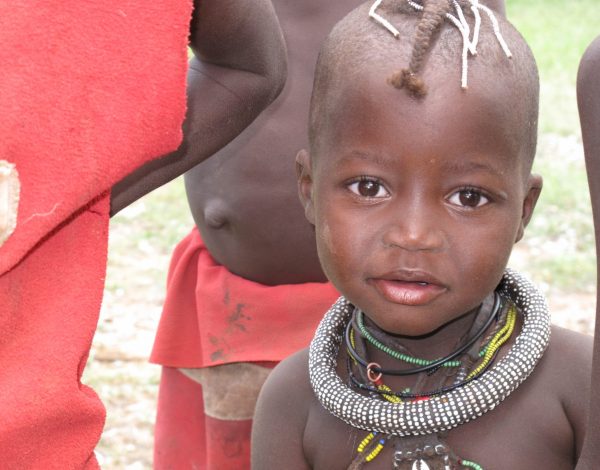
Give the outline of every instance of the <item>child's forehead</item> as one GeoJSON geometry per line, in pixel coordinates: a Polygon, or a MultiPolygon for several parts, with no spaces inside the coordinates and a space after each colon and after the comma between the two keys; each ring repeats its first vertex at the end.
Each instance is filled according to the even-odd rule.
{"type": "Polygon", "coordinates": [[[511,74],[498,73],[498,69],[481,64],[472,66],[469,89],[464,90],[457,84],[461,72],[445,61],[431,61],[423,75],[428,87],[428,93],[424,98],[418,99],[390,85],[387,80],[396,66],[395,62],[375,61],[358,70],[354,70],[351,76],[341,76],[333,86],[327,87],[322,98],[320,125],[313,129],[314,140],[337,145],[340,137],[357,134],[371,122],[376,122],[381,136],[384,130],[392,137],[405,139],[407,144],[416,145],[434,135],[441,141],[447,141],[449,145],[473,148],[483,141],[495,140],[495,145],[504,147],[507,154],[516,155],[528,166],[534,153],[537,116],[537,100],[526,94],[526,88],[515,83],[511,74]],[[413,135],[398,134],[398,129],[410,125],[414,131],[413,135]],[[342,127],[347,129],[353,127],[353,132],[339,133],[342,127]],[[460,141],[456,139],[457,132],[461,137],[460,141]]]}
{"type": "Polygon", "coordinates": [[[426,97],[418,99],[409,97],[405,89],[397,89],[385,83],[396,72],[405,68],[414,54],[412,37],[417,21],[413,16],[391,15],[390,19],[401,29],[401,37],[396,40],[389,33],[369,19],[366,10],[362,8],[354,11],[335,29],[323,48],[317,69],[311,109],[310,129],[311,145],[338,119],[349,119],[361,114],[360,100],[367,100],[380,86],[387,86],[388,97],[379,104],[380,111],[395,106],[398,112],[408,113],[415,119],[443,120],[461,119],[464,113],[469,111],[492,117],[498,121],[498,131],[516,135],[518,141],[524,142],[529,149],[527,153],[531,159],[535,150],[537,126],[538,86],[536,66],[530,51],[518,32],[502,19],[500,27],[512,52],[512,60],[506,56],[489,25],[482,29],[477,54],[469,59],[468,90],[461,89],[461,47],[460,33],[452,27],[443,26],[429,49],[420,73],[427,89],[426,97]],[[428,114],[431,107],[440,103],[448,108],[444,113],[428,114]]]}
{"type": "Polygon", "coordinates": [[[323,96],[325,121],[328,125],[322,126],[321,132],[327,137],[332,138],[340,127],[356,126],[357,130],[373,122],[377,122],[377,126],[392,133],[409,124],[421,130],[423,134],[436,134],[455,131],[462,123],[483,139],[504,138],[518,141],[526,137],[525,127],[528,116],[526,101],[510,85],[510,81],[500,79],[492,71],[481,68],[472,74],[472,88],[463,91],[452,79],[454,75],[452,69],[444,65],[430,68],[425,75],[429,89],[426,98],[417,99],[390,85],[386,80],[394,66],[387,64],[374,64],[360,73],[355,73],[351,80],[341,81],[336,86],[329,89],[330,96],[323,96]]]}

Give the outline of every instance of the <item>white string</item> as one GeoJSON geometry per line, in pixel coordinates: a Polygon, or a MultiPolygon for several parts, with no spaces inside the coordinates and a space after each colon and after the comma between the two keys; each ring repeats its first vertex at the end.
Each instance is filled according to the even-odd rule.
{"type": "Polygon", "coordinates": [[[468,54],[471,50],[469,36],[469,32],[465,29],[463,24],[455,17],[451,15],[447,15],[447,17],[457,28],[462,35],[463,43],[462,53],[461,82],[461,88],[466,89],[468,86],[467,79],[468,81],[468,54]]]}
{"type": "MultiPolygon", "coordinates": [[[[485,5],[477,4],[477,7],[485,12],[488,16],[492,24],[493,29],[497,39],[506,55],[508,58],[512,58],[512,54],[505,41],[501,34],[498,22],[492,10],[485,5]]],[[[470,1],[473,2],[473,0],[470,1]]]]}
{"type": "Polygon", "coordinates": [[[399,38],[400,33],[392,24],[380,15],[376,13],[377,8],[379,7],[383,0],[376,0],[374,4],[371,7],[369,11],[369,16],[374,19],[389,31],[395,38],[399,38]]]}
{"type": "Polygon", "coordinates": [[[473,55],[477,55],[477,45],[479,40],[479,36],[481,24],[481,16],[479,12],[479,0],[473,0],[472,2],[471,9],[474,15],[475,21],[473,36],[472,42],[474,50],[473,55]]]}
{"type": "Polygon", "coordinates": [[[470,36],[470,27],[463,13],[462,9],[456,0],[454,0],[453,3],[455,8],[457,12],[458,18],[463,27],[464,31],[463,37],[463,41],[465,41],[469,50],[472,54],[475,54],[475,46],[471,42],[469,38],[470,36]]]}
{"type": "MultiPolygon", "coordinates": [[[[497,40],[508,58],[513,56],[500,31],[499,24],[493,11],[486,6],[479,3],[479,0],[468,0],[474,15],[475,22],[472,39],[470,27],[465,17],[461,7],[457,0],[453,0],[453,5],[457,13],[457,17],[449,13],[444,16],[458,29],[463,39],[462,62],[461,87],[466,90],[468,83],[468,59],[469,53],[474,56],[477,55],[477,46],[479,39],[482,19],[479,10],[484,11],[492,23],[492,27],[497,40]]],[[[400,33],[391,23],[381,16],[376,13],[376,9],[380,6],[383,0],[376,0],[369,10],[369,16],[374,19],[388,30],[395,38],[399,38],[400,33]]],[[[423,11],[425,7],[413,0],[407,0],[408,5],[418,11],[423,11]]]]}

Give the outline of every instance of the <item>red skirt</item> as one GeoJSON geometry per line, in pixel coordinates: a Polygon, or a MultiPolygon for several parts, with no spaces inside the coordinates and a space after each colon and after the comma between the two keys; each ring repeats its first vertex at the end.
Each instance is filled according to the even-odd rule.
{"type": "Polygon", "coordinates": [[[167,294],[150,362],[172,367],[199,368],[235,362],[252,362],[279,361],[308,345],[321,318],[339,295],[331,283],[312,283],[268,286],[250,281],[235,275],[215,262],[202,242],[198,231],[195,227],[177,246],[172,257],[167,283],[167,294]]]}
{"type": "MultiPolygon", "coordinates": [[[[167,297],[150,361],[164,366],[161,379],[155,436],[154,465],[156,469],[186,469],[190,468],[227,470],[250,468],[250,433],[252,421],[246,404],[237,410],[235,399],[231,403],[231,409],[224,410],[208,403],[213,390],[227,392],[239,385],[234,375],[229,380],[230,387],[215,388],[210,376],[219,374],[219,365],[248,362],[271,368],[284,358],[308,345],[321,318],[339,294],[330,283],[313,283],[271,286],[262,285],[234,275],[213,260],[202,241],[196,228],[175,248],[167,280],[167,297]],[[200,383],[185,376],[178,368],[209,368],[200,383]]],[[[258,367],[254,378],[239,378],[243,383],[265,380],[258,367]]]]}

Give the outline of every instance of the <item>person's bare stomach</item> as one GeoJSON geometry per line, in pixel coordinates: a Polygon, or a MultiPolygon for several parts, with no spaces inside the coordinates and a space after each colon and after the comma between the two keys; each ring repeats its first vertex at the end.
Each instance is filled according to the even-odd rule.
{"type": "Polygon", "coordinates": [[[313,229],[304,216],[304,212],[298,197],[295,170],[295,157],[298,151],[308,147],[308,116],[314,64],[320,42],[301,47],[289,41],[295,37],[287,33],[289,49],[307,56],[302,58],[294,56],[290,61],[286,86],[280,97],[239,136],[222,150],[185,174],[187,198],[196,224],[209,251],[215,260],[239,276],[268,285],[305,283],[326,281],[318,260],[313,229]]]}
{"type": "Polygon", "coordinates": [[[256,157],[245,152],[221,152],[187,173],[185,179],[187,196],[195,222],[208,249],[215,260],[239,276],[267,285],[321,282],[326,280],[321,270],[317,256],[313,228],[306,219],[297,194],[294,170],[294,155],[282,155],[276,152],[256,157]]]}

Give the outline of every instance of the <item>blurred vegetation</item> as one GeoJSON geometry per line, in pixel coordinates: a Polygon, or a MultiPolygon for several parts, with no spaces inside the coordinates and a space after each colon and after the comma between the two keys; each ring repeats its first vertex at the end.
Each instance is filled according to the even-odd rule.
{"type": "Polygon", "coordinates": [[[582,150],[575,87],[579,61],[589,43],[600,33],[600,9],[597,0],[507,0],[507,15],[530,44],[539,66],[541,82],[539,144],[534,171],[544,176],[544,187],[541,198],[523,244],[528,253],[525,269],[537,280],[565,291],[592,291],[595,287],[595,254],[592,217],[582,150]]]}
{"type": "Polygon", "coordinates": [[[580,58],[588,45],[600,32],[600,5],[597,0],[507,0],[507,16],[527,40],[533,51],[540,69],[541,89],[541,108],[540,131],[544,133],[557,133],[563,135],[570,135],[579,132],[575,93],[576,74],[580,58]]]}

